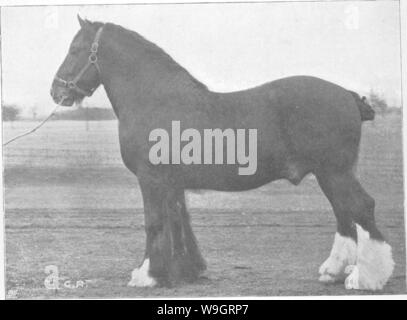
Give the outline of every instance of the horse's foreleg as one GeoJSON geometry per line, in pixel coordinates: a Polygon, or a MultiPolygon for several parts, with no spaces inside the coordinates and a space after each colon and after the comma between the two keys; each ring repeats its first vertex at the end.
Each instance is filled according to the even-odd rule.
{"type": "Polygon", "coordinates": [[[188,212],[186,210],[184,195],[184,191],[177,188],[163,181],[141,178],[139,179],[143,196],[145,216],[145,228],[147,237],[145,254],[143,262],[141,266],[133,271],[129,286],[153,286],[158,283],[165,285],[171,285],[176,283],[181,280],[193,281],[205,267],[204,261],[201,256],[189,222],[188,212]]]}
{"type": "Polygon", "coordinates": [[[170,260],[171,248],[169,224],[166,221],[163,208],[166,196],[166,192],[159,183],[155,184],[149,180],[140,179],[140,185],[143,198],[145,223],[146,241],[146,246],[143,261],[140,267],[133,270],[128,286],[147,287],[151,287],[156,285],[166,275],[167,271],[168,261],[170,260]]]}
{"type": "Polygon", "coordinates": [[[180,190],[177,195],[177,201],[178,208],[182,217],[182,231],[183,241],[186,247],[187,259],[190,261],[189,276],[193,281],[196,277],[206,269],[206,264],[204,259],[201,254],[197,241],[192,229],[191,225],[190,218],[185,201],[185,194],[184,190],[180,190]]]}
{"type": "Polygon", "coordinates": [[[169,284],[174,284],[180,281],[186,281],[190,282],[196,280],[199,275],[206,267],[205,263],[200,253],[196,239],[191,228],[190,221],[185,202],[184,190],[171,188],[167,193],[167,197],[164,206],[165,214],[169,227],[169,237],[171,245],[171,257],[168,262],[169,264],[167,280],[169,284]]]}

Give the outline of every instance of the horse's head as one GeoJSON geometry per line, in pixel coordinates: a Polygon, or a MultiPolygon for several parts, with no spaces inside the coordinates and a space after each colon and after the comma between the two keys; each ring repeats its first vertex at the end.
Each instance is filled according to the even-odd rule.
{"type": "Polygon", "coordinates": [[[103,29],[103,24],[99,23],[92,23],[86,20],[82,20],[78,15],[78,18],[81,28],[74,38],[70,46],[68,54],[59,68],[52,84],[51,91],[51,95],[54,101],[59,104],[65,106],[71,106],[76,102],[80,102],[86,96],[91,96],[101,82],[100,68],[98,62],[98,48],[99,42],[103,29]]]}

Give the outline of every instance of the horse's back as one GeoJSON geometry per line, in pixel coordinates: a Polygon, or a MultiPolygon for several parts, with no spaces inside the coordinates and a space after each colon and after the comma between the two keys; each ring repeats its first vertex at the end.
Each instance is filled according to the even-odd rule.
{"type": "Polygon", "coordinates": [[[261,142],[265,153],[274,153],[273,159],[294,161],[298,163],[306,163],[307,168],[312,164],[317,165],[323,164],[342,167],[350,167],[356,162],[361,132],[361,120],[359,110],[351,94],[344,88],[328,81],[309,76],[293,76],[273,81],[254,88],[224,95],[227,100],[245,114],[241,119],[244,126],[258,129],[261,142]],[[284,154],[275,154],[276,151],[284,154]]]}

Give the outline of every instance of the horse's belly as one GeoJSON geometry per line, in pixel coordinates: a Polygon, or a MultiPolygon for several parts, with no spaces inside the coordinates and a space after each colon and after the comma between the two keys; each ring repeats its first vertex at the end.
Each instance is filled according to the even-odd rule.
{"type": "Polygon", "coordinates": [[[185,189],[207,189],[221,191],[242,191],[257,188],[272,181],[283,178],[282,171],[274,169],[271,164],[264,163],[258,163],[256,171],[254,174],[248,175],[239,174],[239,169],[243,168],[236,165],[191,165],[181,171],[184,173],[179,176],[185,189]]]}

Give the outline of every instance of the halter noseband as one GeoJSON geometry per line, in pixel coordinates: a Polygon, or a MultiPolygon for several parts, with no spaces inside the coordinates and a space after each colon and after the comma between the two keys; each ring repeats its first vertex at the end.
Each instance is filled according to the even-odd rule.
{"type": "Polygon", "coordinates": [[[97,86],[92,88],[88,90],[81,89],[77,84],[81,78],[92,64],[97,70],[100,79],[101,71],[99,65],[97,62],[98,60],[97,54],[98,50],[99,42],[103,29],[103,26],[98,29],[93,42],[90,49],[90,54],[87,62],[74,79],[69,81],[55,76],[54,80],[58,82],[64,86],[85,96],[91,96],[95,90],[96,90],[97,86]]]}

